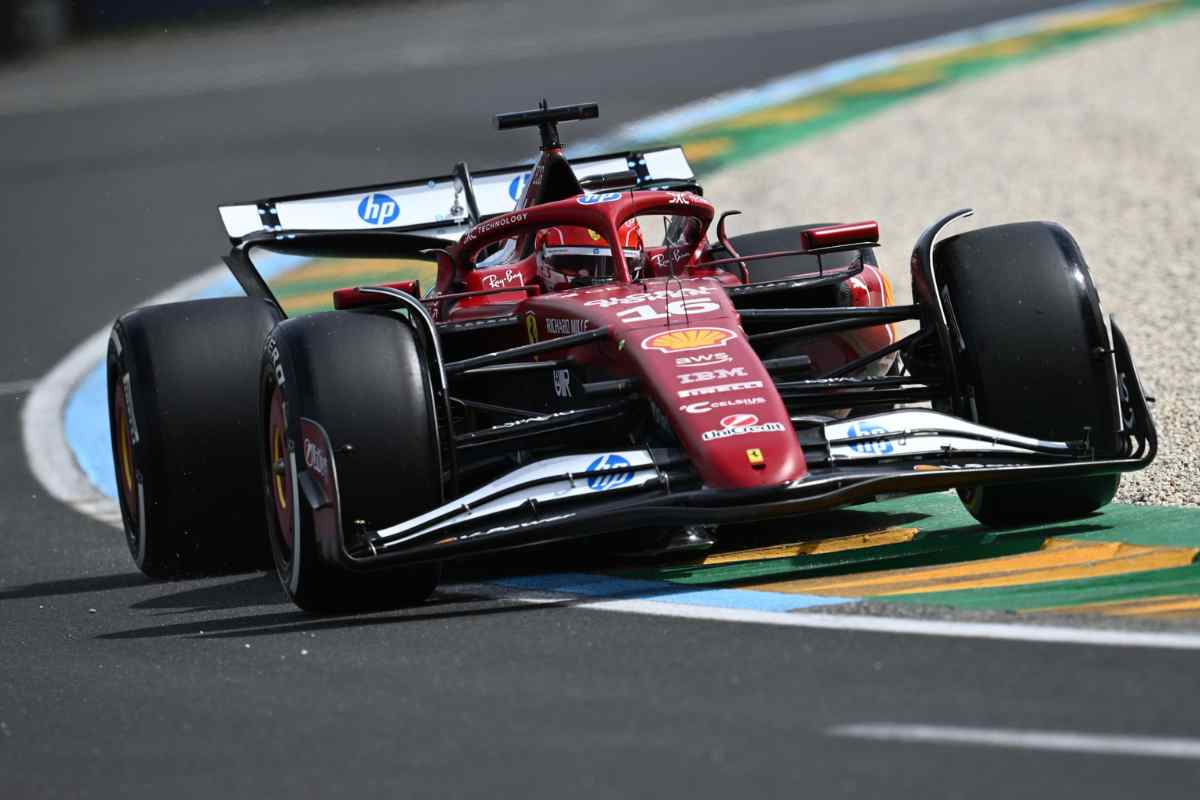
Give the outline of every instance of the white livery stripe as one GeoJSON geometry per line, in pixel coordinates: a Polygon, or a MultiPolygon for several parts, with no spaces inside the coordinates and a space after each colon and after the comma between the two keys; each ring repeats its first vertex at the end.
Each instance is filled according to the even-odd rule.
{"type": "Polygon", "coordinates": [[[486,520],[488,516],[516,509],[531,499],[544,502],[627,488],[637,488],[658,477],[649,451],[636,450],[607,453],[578,454],[542,460],[513,471],[476,490],[428,512],[378,532],[378,536],[394,546],[439,529],[469,520],[486,520]],[[596,470],[611,472],[611,476],[607,474],[583,478],[578,475],[596,470]],[[531,487],[523,486],[531,481],[541,481],[531,487]]]}

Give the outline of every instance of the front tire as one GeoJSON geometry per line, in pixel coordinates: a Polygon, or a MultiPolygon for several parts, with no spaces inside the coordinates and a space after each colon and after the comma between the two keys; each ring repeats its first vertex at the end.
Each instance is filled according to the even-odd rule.
{"type": "MultiPolygon", "coordinates": [[[[1047,440],[1081,440],[1086,434],[1100,457],[1121,455],[1120,417],[1111,342],[1097,294],[1078,244],[1065,229],[1053,223],[1027,222],[990,227],[950,237],[939,244],[934,255],[937,276],[945,283],[953,329],[956,324],[963,346],[958,363],[961,381],[972,398],[975,420],[987,426],[1047,440]]],[[[972,487],[958,490],[961,500],[975,518],[988,525],[1009,525],[1081,517],[1111,502],[1121,477],[1117,474],[1023,484],[972,487]]]]}
{"type": "Polygon", "coordinates": [[[312,613],[340,613],[388,608],[422,602],[434,591],[440,576],[440,564],[435,563],[363,573],[346,569],[330,551],[331,542],[319,540],[316,512],[300,489],[302,476],[307,468],[301,420],[319,424],[328,440],[339,499],[341,529],[347,537],[364,525],[376,529],[408,519],[439,504],[442,499],[441,451],[428,364],[409,324],[383,312],[327,312],[281,322],[267,341],[260,370],[260,466],[267,504],[267,523],[275,567],[286,592],[297,606],[312,613]]]}

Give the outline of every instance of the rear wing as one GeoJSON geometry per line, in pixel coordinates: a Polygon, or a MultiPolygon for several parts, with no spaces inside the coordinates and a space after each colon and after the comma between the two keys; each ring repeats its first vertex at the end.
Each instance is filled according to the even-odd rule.
{"type": "MultiPolygon", "coordinates": [[[[459,175],[442,176],[284,197],[219,207],[225,229],[235,247],[247,238],[273,233],[283,235],[291,231],[348,231],[390,229],[456,242],[469,224],[467,201],[459,175]]],[[[639,188],[666,183],[693,182],[695,175],[680,146],[571,159],[569,163],[579,179],[631,172],[629,188],[639,188]]],[[[481,219],[513,211],[529,179],[531,166],[516,166],[474,173],[471,182],[481,219]]]]}

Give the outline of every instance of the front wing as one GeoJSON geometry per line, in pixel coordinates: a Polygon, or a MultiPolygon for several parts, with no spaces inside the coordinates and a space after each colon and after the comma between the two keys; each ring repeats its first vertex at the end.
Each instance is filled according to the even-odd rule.
{"type": "MultiPolygon", "coordinates": [[[[683,451],[638,449],[561,456],[528,464],[476,490],[417,517],[380,530],[342,531],[336,506],[336,464],[323,483],[301,476],[300,484],[318,522],[318,536],[324,556],[357,570],[444,559],[653,526],[718,525],[789,517],[869,501],[885,495],[930,492],[971,485],[1046,481],[1132,471],[1147,466],[1156,454],[1156,435],[1140,384],[1131,391],[1140,429],[1129,432],[1130,454],[1121,458],[1096,458],[1088,443],[1045,441],[1012,434],[925,409],[905,409],[808,428],[799,433],[810,471],[804,478],[781,485],[737,490],[717,490],[701,486],[683,451]]],[[[314,438],[324,438],[318,425],[305,425],[314,438]]],[[[328,452],[328,441],[318,443],[328,452]]]]}

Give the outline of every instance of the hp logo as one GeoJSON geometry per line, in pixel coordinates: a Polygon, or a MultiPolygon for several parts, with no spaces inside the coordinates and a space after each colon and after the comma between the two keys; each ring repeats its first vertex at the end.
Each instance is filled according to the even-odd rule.
{"type": "MultiPolygon", "coordinates": [[[[887,440],[861,442],[849,445],[850,449],[858,453],[884,455],[892,453],[895,449],[892,443],[887,440]]],[[[852,439],[875,436],[890,433],[887,429],[878,425],[866,423],[859,423],[857,427],[852,425],[847,431],[847,437],[852,439]]]]}
{"type": "Polygon", "coordinates": [[[592,205],[613,202],[619,200],[621,196],[621,192],[609,192],[598,194],[585,194],[577,198],[577,202],[582,205],[592,205]]]}
{"type": "Polygon", "coordinates": [[[372,225],[386,225],[396,220],[399,215],[399,207],[397,202],[387,194],[379,193],[374,193],[366,196],[359,203],[357,211],[360,218],[365,222],[372,225]]]}
{"type": "Polygon", "coordinates": [[[508,187],[508,193],[511,199],[515,202],[519,200],[521,194],[529,183],[530,177],[530,173],[525,173],[512,179],[508,187]]]}
{"type": "Polygon", "coordinates": [[[597,458],[588,465],[587,471],[591,472],[604,470],[606,474],[590,476],[587,481],[589,488],[596,491],[602,491],[621,486],[631,481],[633,476],[629,461],[622,456],[615,454],[607,454],[597,458]]]}

